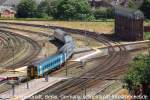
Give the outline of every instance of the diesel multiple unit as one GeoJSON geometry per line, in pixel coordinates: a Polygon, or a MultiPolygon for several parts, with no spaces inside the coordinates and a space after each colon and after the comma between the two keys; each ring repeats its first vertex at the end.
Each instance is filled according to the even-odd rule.
{"type": "Polygon", "coordinates": [[[28,77],[33,78],[39,77],[44,75],[45,73],[58,69],[65,61],[66,63],[66,60],[70,58],[74,52],[75,45],[73,40],[71,36],[66,32],[60,29],[55,29],[54,32],[54,38],[62,42],[63,42],[64,45],[59,49],[58,53],[53,56],[51,56],[46,59],[42,61],[37,64],[35,64],[28,66],[27,71],[27,73],[28,77]]]}

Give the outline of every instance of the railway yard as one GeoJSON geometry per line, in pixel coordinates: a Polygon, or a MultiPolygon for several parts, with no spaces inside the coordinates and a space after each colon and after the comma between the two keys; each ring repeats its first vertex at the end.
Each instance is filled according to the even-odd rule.
{"type": "MultiPolygon", "coordinates": [[[[54,84],[45,88],[41,89],[37,89],[35,93],[30,94],[31,98],[28,94],[29,99],[33,99],[32,97],[36,97],[41,96],[41,98],[45,98],[45,95],[50,96],[58,96],[55,98],[52,97],[48,99],[55,100],[55,99],[64,100],[71,100],[69,99],[76,100],[72,96],[79,96],[83,99],[87,99],[85,97],[89,97],[88,99],[92,99],[91,97],[102,95],[110,94],[111,95],[119,93],[123,86],[122,80],[123,74],[128,70],[128,65],[132,60],[138,53],[148,53],[148,47],[149,41],[125,42],[120,41],[116,41],[100,32],[93,32],[86,30],[65,28],[62,26],[42,22],[42,24],[38,22],[26,21],[22,22],[0,21],[0,77],[22,77],[25,81],[15,85],[16,88],[26,83],[27,78],[27,66],[38,62],[49,57],[50,56],[55,55],[58,51],[61,45],[58,41],[48,40],[53,36],[55,28],[59,28],[69,33],[73,39],[75,43],[75,52],[70,59],[69,59],[58,69],[48,74],[49,79],[50,83],[54,77],[59,78],[63,78],[54,84]]],[[[13,91],[10,85],[5,81],[0,81],[0,97],[8,95],[4,98],[10,99],[19,97],[19,92],[17,95],[10,93],[13,91]]],[[[31,81],[32,85],[38,84],[37,78],[34,84],[34,80],[29,81],[29,89],[31,81]]],[[[39,83],[40,84],[47,84],[45,83],[39,83]]],[[[92,100],[98,100],[97,98],[92,100]]]]}

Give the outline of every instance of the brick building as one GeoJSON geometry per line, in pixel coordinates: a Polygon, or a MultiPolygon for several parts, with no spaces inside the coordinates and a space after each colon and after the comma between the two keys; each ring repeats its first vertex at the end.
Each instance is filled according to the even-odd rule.
{"type": "Polygon", "coordinates": [[[102,7],[111,7],[112,5],[104,0],[89,0],[89,2],[92,7],[97,7],[95,8],[102,7]]]}
{"type": "Polygon", "coordinates": [[[120,39],[130,41],[138,41],[143,40],[143,33],[144,29],[143,24],[144,16],[142,12],[138,10],[135,10],[127,8],[118,7],[116,8],[115,9],[115,32],[120,39]]]}
{"type": "Polygon", "coordinates": [[[16,11],[12,9],[11,8],[11,7],[4,6],[0,6],[0,18],[14,18],[16,13],[16,11]]]}

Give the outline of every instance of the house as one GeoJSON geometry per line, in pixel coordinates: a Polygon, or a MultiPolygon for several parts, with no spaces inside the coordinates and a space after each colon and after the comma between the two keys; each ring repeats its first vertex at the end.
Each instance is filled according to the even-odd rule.
{"type": "Polygon", "coordinates": [[[0,6],[0,18],[14,18],[16,13],[16,11],[11,8],[12,7],[4,6],[0,6]]]}
{"type": "Polygon", "coordinates": [[[97,7],[95,8],[100,7],[111,7],[112,5],[104,0],[89,0],[89,2],[92,7],[97,7]]]}
{"type": "MultiPolygon", "coordinates": [[[[6,0],[0,5],[5,6],[7,6],[17,8],[18,4],[22,1],[20,0],[6,0]]],[[[39,3],[45,0],[43,0],[36,0],[34,1],[38,4],[41,4],[39,3]]]]}

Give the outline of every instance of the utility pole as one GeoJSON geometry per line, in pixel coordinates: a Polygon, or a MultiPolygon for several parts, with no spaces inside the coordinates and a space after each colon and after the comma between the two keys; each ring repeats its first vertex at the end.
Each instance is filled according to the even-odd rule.
{"type": "Polygon", "coordinates": [[[67,68],[68,68],[67,64],[67,60],[65,66],[66,66],[66,76],[68,76],[68,69],[67,68]]]}
{"type": "Polygon", "coordinates": [[[84,96],[82,96],[86,98],[83,100],[86,100],[87,92],[86,86],[85,84],[82,88],[81,86],[81,90],[85,91],[84,92],[84,96]]]}
{"type": "Polygon", "coordinates": [[[27,89],[29,89],[29,79],[27,74],[27,89]]]}
{"type": "Polygon", "coordinates": [[[13,65],[14,75],[15,73],[15,68],[14,63],[14,59],[15,53],[14,55],[15,51],[13,46],[12,48],[13,54],[13,65]]]}
{"type": "Polygon", "coordinates": [[[48,72],[46,72],[45,75],[45,81],[48,82],[48,72]]]}
{"type": "Polygon", "coordinates": [[[16,95],[15,94],[15,84],[12,84],[12,96],[16,95]]]}
{"type": "Polygon", "coordinates": [[[8,47],[10,47],[12,50],[12,54],[13,58],[12,63],[14,73],[15,75],[15,71],[14,60],[15,56],[14,58],[15,54],[15,47],[14,46],[10,46],[11,41],[9,36],[8,38],[8,44],[9,42],[8,47]]]}
{"type": "Polygon", "coordinates": [[[84,89],[84,93],[85,99],[86,100],[87,90],[86,91],[86,86],[85,84],[83,91],[84,89]]]}

